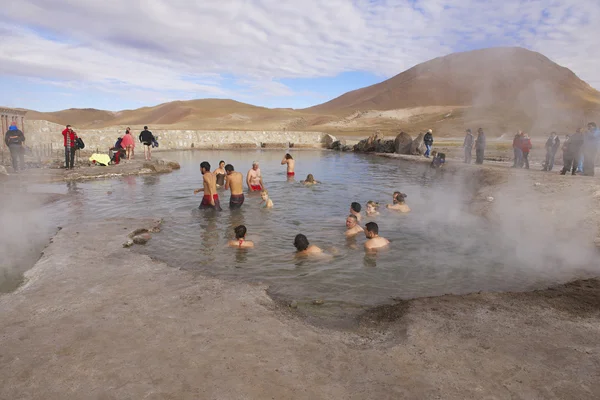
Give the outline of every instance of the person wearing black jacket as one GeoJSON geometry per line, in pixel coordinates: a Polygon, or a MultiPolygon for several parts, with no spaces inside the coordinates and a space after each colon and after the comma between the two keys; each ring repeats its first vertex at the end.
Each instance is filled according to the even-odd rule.
{"type": "MultiPolygon", "coordinates": [[[[584,141],[584,137],[582,133],[580,128],[578,128],[575,134],[572,135],[569,140],[568,150],[569,152],[569,158],[573,160],[572,175],[576,175],[576,173],[578,166],[578,162],[581,157],[584,141]]],[[[562,169],[566,173],[568,170],[562,169]]]]}
{"type": "Polygon", "coordinates": [[[554,165],[555,157],[557,152],[560,147],[560,140],[556,132],[552,132],[545,145],[546,151],[546,158],[544,166],[543,171],[552,171],[554,165]]]}
{"type": "Polygon", "coordinates": [[[424,154],[425,157],[429,158],[433,143],[433,138],[431,129],[430,128],[424,136],[423,140],[426,147],[426,150],[424,154]]]}
{"type": "Polygon", "coordinates": [[[145,160],[151,160],[151,149],[152,145],[155,140],[155,138],[153,134],[149,131],[147,126],[144,126],[144,130],[140,133],[139,138],[140,142],[144,145],[144,150],[145,160]]]}
{"type": "Polygon", "coordinates": [[[5,135],[5,143],[9,148],[11,156],[13,169],[16,173],[20,167],[22,171],[25,168],[24,155],[24,149],[23,144],[25,140],[25,137],[22,131],[18,129],[14,121],[9,128],[5,135]]]}

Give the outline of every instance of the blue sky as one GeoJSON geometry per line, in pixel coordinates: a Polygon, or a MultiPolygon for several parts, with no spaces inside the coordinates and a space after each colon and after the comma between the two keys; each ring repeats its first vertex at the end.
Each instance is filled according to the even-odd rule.
{"type": "Polygon", "coordinates": [[[169,101],[199,98],[229,98],[261,106],[302,108],[324,102],[348,91],[380,82],[421,62],[454,52],[494,46],[519,46],[540,52],[574,72],[596,88],[600,87],[598,39],[600,35],[600,0],[573,0],[557,1],[527,0],[486,1],[476,0],[295,0],[232,0],[217,2],[110,0],[19,0],[0,8],[3,25],[0,29],[0,105],[50,111],[69,108],[130,109],[169,101]]]}

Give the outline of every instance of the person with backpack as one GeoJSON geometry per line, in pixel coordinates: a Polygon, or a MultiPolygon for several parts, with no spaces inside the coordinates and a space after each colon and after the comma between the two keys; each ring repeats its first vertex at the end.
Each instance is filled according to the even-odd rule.
{"type": "Polygon", "coordinates": [[[19,130],[15,122],[12,123],[5,135],[5,143],[8,147],[10,151],[12,162],[14,172],[18,172],[19,166],[21,170],[25,169],[24,154],[25,153],[23,145],[25,138],[23,132],[19,130]]]}
{"type": "Polygon", "coordinates": [[[140,133],[139,137],[139,141],[144,145],[144,150],[145,160],[151,160],[151,149],[153,145],[156,140],[154,136],[151,131],[149,131],[147,126],[144,126],[144,130],[140,133]]]}
{"type": "Polygon", "coordinates": [[[423,140],[426,147],[426,152],[425,150],[424,156],[428,158],[430,157],[431,149],[432,149],[433,141],[432,131],[430,128],[425,135],[424,134],[423,140]]]}
{"type": "Polygon", "coordinates": [[[76,134],[71,127],[71,125],[66,125],[66,128],[61,132],[64,138],[65,156],[65,169],[73,169],[74,165],[75,153],[77,149],[77,138],[78,138],[76,134]]]}

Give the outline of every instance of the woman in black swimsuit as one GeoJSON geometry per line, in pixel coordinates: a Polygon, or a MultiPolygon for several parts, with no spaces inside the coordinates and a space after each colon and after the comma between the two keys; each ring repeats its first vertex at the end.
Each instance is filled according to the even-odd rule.
{"type": "Polygon", "coordinates": [[[225,183],[226,172],[224,168],[225,167],[225,163],[224,161],[220,161],[217,170],[216,168],[214,172],[216,179],[216,183],[217,187],[222,187],[226,184],[225,183]]]}

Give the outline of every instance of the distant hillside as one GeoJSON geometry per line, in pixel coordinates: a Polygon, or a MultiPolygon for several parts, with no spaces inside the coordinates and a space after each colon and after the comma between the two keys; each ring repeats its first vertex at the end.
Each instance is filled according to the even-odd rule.
{"type": "Polygon", "coordinates": [[[78,128],[97,128],[113,126],[130,126],[138,128],[144,125],[175,129],[298,130],[318,130],[344,134],[367,134],[376,129],[391,133],[401,129],[411,133],[433,128],[437,135],[448,136],[461,134],[466,127],[484,127],[492,136],[521,129],[534,134],[546,134],[550,129],[567,133],[593,119],[600,124],[600,93],[581,80],[570,70],[558,65],[539,53],[520,48],[492,48],[453,54],[427,61],[378,84],[352,91],[325,103],[302,110],[264,108],[231,100],[209,99],[170,102],[155,106],[117,112],[89,109],[72,109],[50,113],[28,112],[27,119],[42,119],[61,124],[71,124],[78,128]]]}

